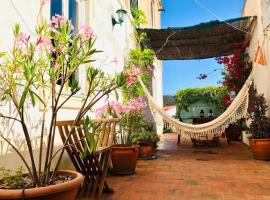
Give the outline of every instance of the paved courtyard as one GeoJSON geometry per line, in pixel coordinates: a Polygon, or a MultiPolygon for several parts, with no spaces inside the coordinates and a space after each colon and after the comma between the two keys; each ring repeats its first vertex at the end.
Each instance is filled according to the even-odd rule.
{"type": "Polygon", "coordinates": [[[185,141],[179,146],[176,145],[177,136],[173,134],[166,134],[162,137],[157,154],[159,159],[144,161],[139,161],[137,167],[135,175],[127,176],[111,176],[107,180],[115,191],[114,194],[104,195],[101,199],[112,200],[189,200],[195,199],[206,200],[240,200],[244,199],[253,200],[270,200],[270,162],[260,161],[254,160],[250,151],[245,145],[239,142],[233,142],[229,145],[224,141],[222,141],[222,147],[217,147],[207,148],[205,147],[193,148],[189,141],[185,141]]]}

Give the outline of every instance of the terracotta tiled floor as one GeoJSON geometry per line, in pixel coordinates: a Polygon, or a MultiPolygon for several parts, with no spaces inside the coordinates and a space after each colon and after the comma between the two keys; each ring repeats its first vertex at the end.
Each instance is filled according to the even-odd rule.
{"type": "Polygon", "coordinates": [[[145,161],[139,161],[137,167],[135,175],[127,176],[113,176],[108,178],[108,181],[115,191],[114,194],[104,195],[101,199],[110,200],[188,200],[194,199],[207,200],[239,200],[246,199],[263,200],[270,199],[270,162],[259,161],[253,160],[252,156],[248,148],[243,144],[239,142],[233,142],[230,146],[222,140],[222,147],[208,148],[205,147],[195,148],[186,140],[183,145],[176,146],[176,135],[172,134],[165,134],[159,145],[158,155],[158,159],[145,161]]]}

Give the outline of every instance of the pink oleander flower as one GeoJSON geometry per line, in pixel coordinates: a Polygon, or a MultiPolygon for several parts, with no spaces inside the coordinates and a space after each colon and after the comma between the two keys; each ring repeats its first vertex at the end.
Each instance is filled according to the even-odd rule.
{"type": "Polygon", "coordinates": [[[50,0],[40,0],[40,2],[41,6],[42,6],[50,0]]]}
{"type": "Polygon", "coordinates": [[[126,73],[127,75],[127,85],[130,86],[134,84],[137,80],[139,75],[140,75],[141,71],[141,68],[140,67],[137,67],[129,69],[126,73]]]}
{"type": "Polygon", "coordinates": [[[60,28],[66,21],[67,23],[67,19],[63,16],[57,14],[54,16],[52,16],[52,18],[50,22],[49,21],[49,26],[53,28],[57,28],[55,29],[59,28],[58,25],[60,25],[60,28]]]}
{"type": "Polygon", "coordinates": [[[118,64],[119,62],[117,58],[115,56],[112,61],[111,62],[111,63],[118,64]]]}
{"type": "Polygon", "coordinates": [[[59,63],[55,63],[53,67],[54,69],[59,70],[60,68],[61,67],[57,64],[59,63]]]}
{"type": "Polygon", "coordinates": [[[37,39],[37,45],[39,46],[43,46],[41,45],[45,46],[50,47],[52,46],[51,40],[49,38],[42,36],[37,39]]]}
{"type": "Polygon", "coordinates": [[[87,25],[80,25],[79,28],[79,34],[83,35],[85,38],[89,39],[94,37],[95,35],[93,29],[91,28],[87,25]]]}
{"type": "Polygon", "coordinates": [[[101,107],[96,110],[96,117],[99,117],[104,116],[107,114],[113,114],[120,118],[121,115],[130,114],[138,114],[136,113],[141,112],[142,109],[146,107],[146,103],[140,96],[139,98],[131,100],[125,104],[123,104],[116,102],[113,101],[101,107]]]}
{"type": "Polygon", "coordinates": [[[26,44],[30,38],[30,36],[25,33],[21,32],[20,32],[18,36],[15,38],[15,42],[18,43],[25,43],[26,44]]]}

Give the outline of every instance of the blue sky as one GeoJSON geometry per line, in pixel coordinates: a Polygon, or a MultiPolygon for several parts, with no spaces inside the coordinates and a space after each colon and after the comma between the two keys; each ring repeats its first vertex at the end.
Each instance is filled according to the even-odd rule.
{"type": "MultiPolygon", "coordinates": [[[[198,87],[216,85],[218,81],[222,79],[221,74],[221,70],[222,66],[216,63],[214,59],[201,59],[203,60],[165,61],[163,63],[163,94],[175,94],[177,90],[186,88],[191,87],[198,87]],[[212,72],[206,80],[200,80],[196,78],[200,73],[209,73],[212,72]],[[218,69],[215,73],[212,71],[218,69]]],[[[194,25],[202,22],[206,22],[214,20],[217,20],[217,18],[202,8],[193,0],[163,0],[163,6],[166,12],[162,12],[161,19],[162,28],[173,27],[181,27],[194,25]]],[[[244,3],[244,0],[196,0],[198,1],[210,10],[216,14],[219,18],[223,20],[240,17],[244,3]]]]}

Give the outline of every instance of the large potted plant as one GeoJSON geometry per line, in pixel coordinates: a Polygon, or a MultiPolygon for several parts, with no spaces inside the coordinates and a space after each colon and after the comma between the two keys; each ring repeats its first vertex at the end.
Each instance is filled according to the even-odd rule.
{"type": "MultiPolygon", "coordinates": [[[[61,108],[81,90],[77,80],[71,78],[76,70],[81,66],[85,67],[87,83],[86,92],[82,100],[74,121],[74,129],[79,121],[81,121],[97,102],[108,96],[111,92],[124,85],[126,81],[126,75],[121,73],[112,78],[106,75],[100,70],[90,66],[91,56],[98,51],[93,47],[94,43],[94,35],[92,29],[86,25],[81,25],[76,32],[70,22],[62,16],[52,16],[52,20],[48,23],[44,21],[39,24],[36,28],[36,32],[31,36],[26,33],[22,32],[19,25],[15,25],[13,32],[15,39],[10,52],[5,53],[1,53],[0,69],[1,91],[1,101],[8,102],[14,107],[15,113],[5,112],[0,115],[4,119],[13,121],[17,123],[23,135],[26,142],[29,159],[24,157],[20,151],[12,141],[3,133],[0,136],[5,141],[14,149],[23,162],[27,172],[23,175],[21,172],[14,175],[7,173],[3,170],[5,176],[0,182],[1,187],[0,192],[0,199],[75,199],[77,190],[83,181],[83,176],[77,172],[67,171],[60,171],[59,166],[67,142],[57,149],[55,148],[56,124],[61,108]],[[41,112],[41,125],[38,132],[40,146],[38,150],[38,156],[35,156],[31,137],[32,133],[31,124],[27,119],[27,116],[32,114],[33,110],[36,112],[41,112]],[[45,133],[47,129],[47,138],[45,141],[45,133]]],[[[86,137],[85,139],[92,144],[95,137],[86,137]]],[[[87,149],[88,153],[95,153],[95,144],[92,149],[87,149]]],[[[71,138],[72,132],[72,128],[67,138],[71,138]]]]}
{"type": "Polygon", "coordinates": [[[270,137],[269,139],[270,133],[270,121],[268,117],[266,115],[268,108],[266,102],[266,101],[263,95],[257,93],[257,89],[252,85],[249,92],[250,92],[249,100],[248,117],[252,120],[250,124],[250,131],[252,135],[250,139],[249,140],[250,146],[253,153],[255,159],[264,160],[270,160],[270,137]]]}
{"type": "Polygon", "coordinates": [[[136,144],[140,145],[139,148],[139,155],[140,159],[152,159],[155,152],[155,148],[157,144],[157,143],[160,139],[158,135],[156,133],[145,130],[144,131],[137,133],[132,134],[130,139],[132,144],[136,144]]]}
{"type": "Polygon", "coordinates": [[[138,97],[125,103],[114,102],[110,102],[106,105],[102,107],[97,110],[97,116],[106,117],[116,117],[120,119],[120,128],[117,135],[118,135],[116,143],[112,148],[111,158],[113,166],[113,170],[114,174],[124,175],[133,174],[134,175],[138,157],[138,145],[131,144],[131,134],[142,129],[140,128],[145,125],[142,114],[143,109],[146,105],[142,98],[138,97]]]}

